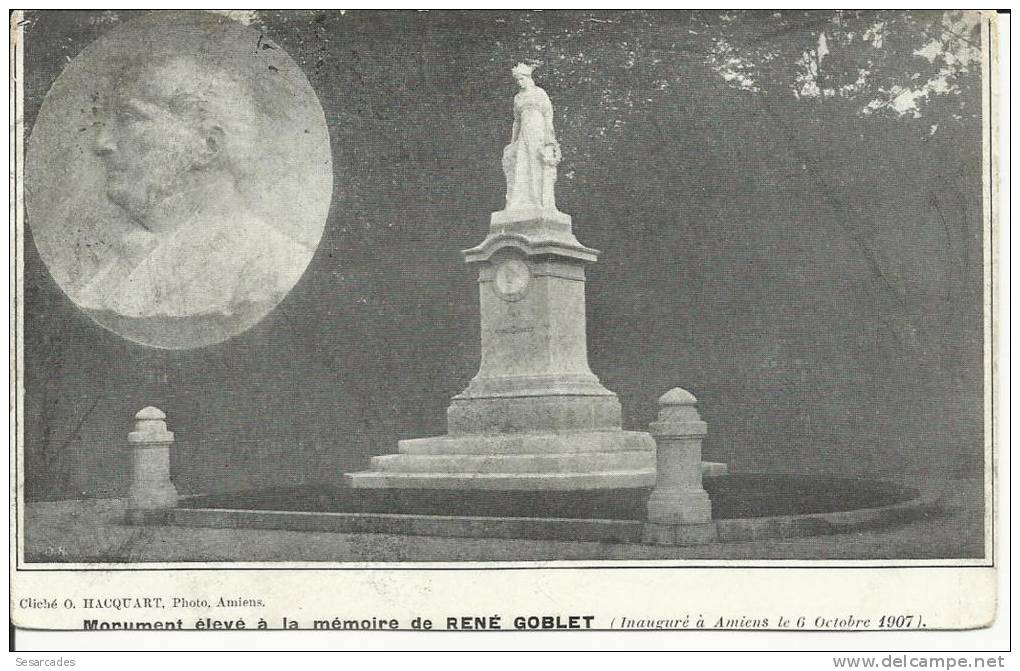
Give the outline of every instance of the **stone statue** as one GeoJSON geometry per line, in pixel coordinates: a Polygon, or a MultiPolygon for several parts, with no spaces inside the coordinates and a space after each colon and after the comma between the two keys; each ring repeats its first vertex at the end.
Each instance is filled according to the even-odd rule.
{"type": "Polygon", "coordinates": [[[561,158],[560,148],[555,136],[553,124],[553,110],[551,102],[545,91],[536,85],[532,77],[534,67],[520,62],[511,71],[520,88],[514,99],[514,119],[511,142],[504,148],[502,163],[507,181],[506,210],[537,208],[556,211],[554,185],[556,178],[556,168],[561,158]]]}

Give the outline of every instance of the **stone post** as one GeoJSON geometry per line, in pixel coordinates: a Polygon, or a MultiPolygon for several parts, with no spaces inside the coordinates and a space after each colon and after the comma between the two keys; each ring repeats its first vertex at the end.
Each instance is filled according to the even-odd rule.
{"type": "Polygon", "coordinates": [[[178,493],[170,479],[170,449],[174,441],[174,434],[167,429],[164,412],[150,405],[136,414],[134,431],[129,433],[128,438],[132,454],[132,469],[126,516],[129,523],[141,523],[159,518],[162,512],[174,508],[178,499],[178,493]]]}
{"type": "Polygon", "coordinates": [[[644,528],[644,543],[663,545],[692,545],[713,542],[717,537],[715,525],[711,518],[711,502],[702,485],[701,442],[708,431],[695,406],[697,399],[684,389],[674,388],[659,398],[659,419],[650,425],[650,431],[656,443],[656,483],[647,505],[647,521],[644,528]]]}

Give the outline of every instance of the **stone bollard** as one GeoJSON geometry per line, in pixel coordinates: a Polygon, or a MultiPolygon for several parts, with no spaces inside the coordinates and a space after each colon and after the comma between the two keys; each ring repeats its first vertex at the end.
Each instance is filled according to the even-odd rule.
{"type": "Polygon", "coordinates": [[[701,445],[708,428],[701,419],[695,406],[697,399],[684,389],[674,388],[660,397],[658,420],[650,425],[649,429],[656,442],[656,483],[647,505],[647,521],[644,527],[643,539],[645,543],[663,545],[693,545],[714,542],[717,538],[716,526],[711,517],[711,502],[702,485],[701,445]]]}
{"type": "Polygon", "coordinates": [[[149,521],[156,521],[177,505],[178,493],[170,479],[170,449],[174,441],[174,434],[167,429],[164,412],[150,405],[136,414],[134,431],[129,433],[128,441],[132,449],[132,470],[126,517],[128,523],[143,523],[149,521]]]}

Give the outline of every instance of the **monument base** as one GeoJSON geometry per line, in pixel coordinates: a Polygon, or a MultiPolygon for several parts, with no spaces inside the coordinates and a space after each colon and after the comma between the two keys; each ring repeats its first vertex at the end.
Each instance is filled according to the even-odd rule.
{"type": "Polygon", "coordinates": [[[345,474],[345,483],[354,488],[534,490],[617,489],[651,487],[655,479],[654,440],[646,433],[617,430],[609,431],[477,434],[432,437],[399,441],[397,454],[372,457],[370,471],[345,474]]]}
{"type": "Polygon", "coordinates": [[[419,489],[464,489],[504,491],[508,490],[517,491],[525,490],[546,491],[560,490],[567,491],[598,489],[622,489],[650,486],[655,477],[653,469],[580,473],[449,473],[361,472],[344,476],[347,483],[354,488],[419,489]]]}
{"type": "MultiPolygon", "coordinates": [[[[372,457],[370,470],[343,475],[345,483],[354,488],[519,490],[563,490],[649,488],[655,483],[655,461],[654,442],[648,433],[617,430],[608,431],[483,434],[432,437],[403,440],[398,443],[399,453],[372,457]]],[[[726,472],[726,464],[703,462],[703,475],[720,475],[726,472]]]]}

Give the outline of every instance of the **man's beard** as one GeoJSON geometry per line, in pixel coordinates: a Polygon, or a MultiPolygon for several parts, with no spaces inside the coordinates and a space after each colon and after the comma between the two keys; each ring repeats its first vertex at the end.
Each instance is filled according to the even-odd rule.
{"type": "Polygon", "coordinates": [[[153,209],[175,191],[166,181],[132,179],[129,171],[118,171],[113,174],[107,171],[106,194],[111,202],[118,206],[134,221],[147,230],[146,219],[153,209]]]}
{"type": "Polygon", "coordinates": [[[115,182],[108,177],[106,191],[106,195],[110,201],[121,208],[131,219],[141,223],[145,216],[151,208],[148,197],[138,193],[141,187],[137,184],[127,184],[119,181],[115,182]]]}

